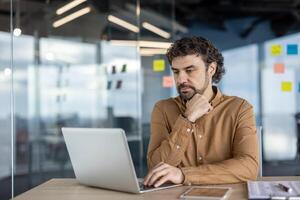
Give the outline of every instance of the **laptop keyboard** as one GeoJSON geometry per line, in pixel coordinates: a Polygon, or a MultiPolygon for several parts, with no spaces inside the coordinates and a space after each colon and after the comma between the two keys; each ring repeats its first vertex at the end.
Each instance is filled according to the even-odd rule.
{"type": "Polygon", "coordinates": [[[149,190],[154,188],[156,187],[150,186],[146,186],[142,183],[144,182],[139,182],[139,186],[141,191],[149,190]]]}
{"type": "MultiPolygon", "coordinates": [[[[146,186],[142,183],[144,182],[139,182],[139,186],[141,191],[145,191],[155,189],[155,187],[153,186],[146,186]]],[[[167,183],[163,184],[157,188],[165,187],[169,187],[175,184],[170,183],[167,183]]]]}

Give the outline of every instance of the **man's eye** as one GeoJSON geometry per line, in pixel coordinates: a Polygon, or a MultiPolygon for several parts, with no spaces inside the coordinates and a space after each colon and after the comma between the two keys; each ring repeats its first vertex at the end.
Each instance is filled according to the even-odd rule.
{"type": "Polygon", "coordinates": [[[173,71],[174,74],[178,74],[180,72],[176,71],[173,71]]]}
{"type": "Polygon", "coordinates": [[[186,70],[187,73],[190,73],[194,70],[188,69],[190,70],[186,70]]]}

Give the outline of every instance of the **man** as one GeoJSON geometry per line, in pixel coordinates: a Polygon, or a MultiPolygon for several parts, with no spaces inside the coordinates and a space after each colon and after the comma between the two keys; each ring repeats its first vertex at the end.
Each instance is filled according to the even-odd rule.
{"type": "Polygon", "coordinates": [[[225,71],[223,65],[223,57],[210,41],[201,37],[193,37],[178,40],[167,50],[167,57],[172,67],[175,81],[179,96],[175,98],[171,98],[157,102],[152,112],[151,125],[151,134],[147,157],[148,165],[150,171],[144,180],[144,185],[157,187],[166,182],[189,185],[194,184],[218,184],[233,183],[256,179],[258,172],[258,142],[256,132],[255,118],[253,112],[253,108],[246,100],[236,97],[223,95],[217,87],[212,85],[213,82],[218,83],[221,79],[225,71]]]}

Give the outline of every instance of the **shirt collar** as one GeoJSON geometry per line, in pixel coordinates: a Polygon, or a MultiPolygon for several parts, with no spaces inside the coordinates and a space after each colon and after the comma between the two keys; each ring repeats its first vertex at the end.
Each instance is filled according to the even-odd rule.
{"type": "Polygon", "coordinates": [[[215,94],[215,96],[211,102],[212,107],[214,107],[219,104],[222,100],[223,99],[223,95],[219,88],[216,86],[212,86],[213,88],[213,90],[215,94]]]}

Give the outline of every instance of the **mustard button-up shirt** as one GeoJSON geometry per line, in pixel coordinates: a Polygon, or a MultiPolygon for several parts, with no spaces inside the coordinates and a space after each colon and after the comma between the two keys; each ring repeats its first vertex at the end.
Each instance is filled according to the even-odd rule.
{"type": "Polygon", "coordinates": [[[255,117],[253,112],[253,108],[246,100],[233,96],[227,96],[222,94],[218,88],[214,87],[216,94],[211,103],[214,109],[209,113],[201,117],[193,123],[190,122],[182,116],[186,109],[184,101],[179,97],[162,100],[156,103],[152,113],[151,122],[151,133],[147,156],[148,168],[150,169],[160,162],[164,162],[173,166],[180,167],[185,177],[184,184],[188,185],[193,184],[216,184],[233,183],[257,179],[259,163],[258,140],[256,132],[255,117]]]}

